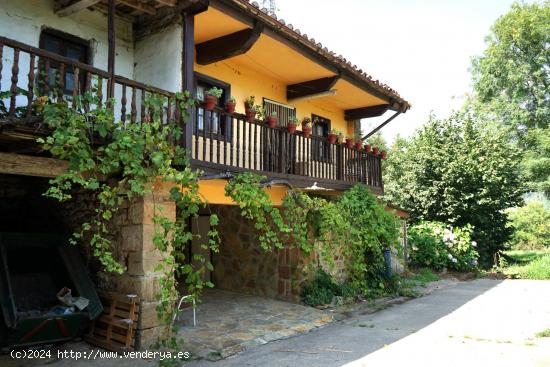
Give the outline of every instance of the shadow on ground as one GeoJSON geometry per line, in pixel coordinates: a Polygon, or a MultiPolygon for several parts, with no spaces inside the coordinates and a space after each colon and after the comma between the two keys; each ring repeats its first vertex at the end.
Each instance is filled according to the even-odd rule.
{"type": "Polygon", "coordinates": [[[353,317],[311,332],[287,339],[273,342],[217,362],[203,361],[192,362],[189,366],[336,366],[340,366],[356,360],[410,335],[450,314],[475,298],[487,292],[502,282],[497,280],[482,279],[477,281],[455,283],[432,293],[428,296],[415,299],[372,314],[355,313],[353,317]]]}

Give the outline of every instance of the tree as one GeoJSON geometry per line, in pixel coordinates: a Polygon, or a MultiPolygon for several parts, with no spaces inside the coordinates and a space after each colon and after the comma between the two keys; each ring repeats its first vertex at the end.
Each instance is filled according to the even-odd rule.
{"type": "Polygon", "coordinates": [[[522,207],[509,209],[508,213],[510,220],[509,226],[514,230],[510,243],[513,248],[524,249],[537,249],[550,248],[550,211],[540,202],[534,201],[528,203],[522,207]]]}
{"type": "Polygon", "coordinates": [[[540,3],[529,4],[521,3],[513,4],[511,10],[495,22],[487,39],[487,47],[483,55],[473,60],[472,71],[475,93],[471,102],[478,114],[487,120],[495,121],[511,130],[511,139],[518,144],[519,149],[526,151],[523,165],[529,189],[544,192],[550,199],[550,14],[550,0],[540,3]]]}
{"type": "Polygon", "coordinates": [[[481,103],[494,118],[504,124],[512,126],[522,142],[529,129],[548,127],[550,120],[550,0],[540,4],[514,3],[510,11],[496,21],[491,29],[491,33],[486,39],[487,47],[483,55],[473,60],[472,71],[475,93],[481,103]]]}
{"type": "Polygon", "coordinates": [[[474,226],[473,238],[478,244],[482,262],[486,264],[490,263],[493,254],[503,248],[511,233],[504,209],[520,205],[523,189],[517,153],[510,143],[506,133],[481,121],[469,110],[456,113],[448,119],[438,119],[434,116],[407,141],[400,139],[396,140],[389,153],[384,178],[387,199],[409,211],[413,220],[442,221],[454,226],[463,226],[467,224],[474,226]]]}
{"type": "Polygon", "coordinates": [[[550,127],[545,129],[535,129],[529,132],[527,138],[528,144],[532,147],[526,153],[523,162],[523,166],[526,178],[529,184],[529,188],[533,191],[543,192],[546,196],[550,198],[550,127]]]}

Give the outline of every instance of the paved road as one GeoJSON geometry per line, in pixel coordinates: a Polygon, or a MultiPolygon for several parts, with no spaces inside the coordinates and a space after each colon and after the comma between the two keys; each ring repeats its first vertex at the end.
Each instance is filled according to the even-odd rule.
{"type": "Polygon", "coordinates": [[[267,344],[227,359],[216,362],[200,361],[192,362],[189,366],[231,367],[256,366],[276,367],[297,366],[318,367],[325,366],[379,366],[388,367],[395,366],[420,367],[433,366],[528,367],[550,367],[550,338],[535,338],[535,333],[550,327],[550,281],[494,280],[482,279],[469,282],[464,282],[436,291],[429,295],[370,315],[364,315],[299,336],[267,344]]]}

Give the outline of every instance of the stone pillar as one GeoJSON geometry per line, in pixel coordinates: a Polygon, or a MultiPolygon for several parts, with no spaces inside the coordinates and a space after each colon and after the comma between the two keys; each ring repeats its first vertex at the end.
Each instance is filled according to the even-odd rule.
{"type": "Polygon", "coordinates": [[[123,258],[128,271],[121,275],[101,273],[99,277],[101,281],[100,288],[125,294],[135,294],[139,296],[141,301],[139,318],[136,336],[136,349],[146,349],[153,343],[166,331],[166,327],[161,325],[157,318],[156,307],[158,303],[156,297],[160,289],[159,281],[163,274],[155,271],[164,254],[157,250],[153,242],[155,227],[153,220],[155,213],[162,215],[171,220],[175,220],[176,212],[175,203],[169,199],[169,186],[155,185],[153,192],[130,203],[125,210],[120,210],[115,219],[115,224],[120,226],[120,235],[116,250],[118,259],[123,258]]]}

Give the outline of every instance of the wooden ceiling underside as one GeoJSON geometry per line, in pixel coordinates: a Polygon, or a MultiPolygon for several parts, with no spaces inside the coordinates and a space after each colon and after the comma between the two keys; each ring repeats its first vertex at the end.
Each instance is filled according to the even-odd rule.
{"type": "MultiPolygon", "coordinates": [[[[132,21],[136,20],[139,16],[146,15],[155,15],[160,8],[169,7],[175,7],[179,0],[115,0],[116,15],[132,21]]],[[[56,4],[56,14],[60,16],[68,16],[87,8],[97,10],[106,14],[108,10],[108,0],[59,0],[56,4]]]]}

